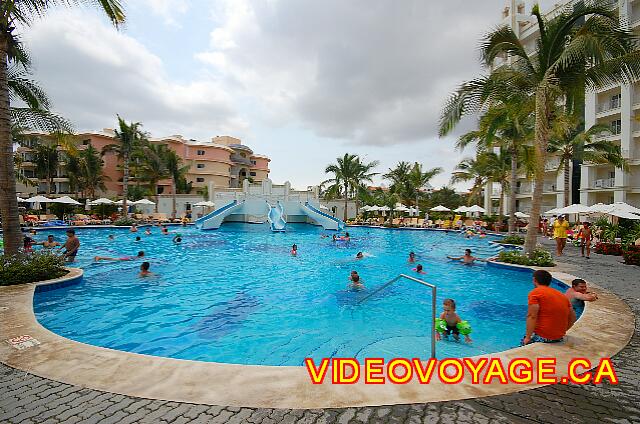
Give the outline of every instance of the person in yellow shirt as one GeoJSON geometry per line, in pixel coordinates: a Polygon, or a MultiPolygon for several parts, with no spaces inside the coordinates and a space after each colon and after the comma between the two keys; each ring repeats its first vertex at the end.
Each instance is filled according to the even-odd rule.
{"type": "Polygon", "coordinates": [[[556,241],[556,247],[557,255],[561,256],[566,245],[567,236],[567,232],[569,228],[569,224],[564,215],[560,215],[553,224],[553,231],[554,237],[556,241]]]}

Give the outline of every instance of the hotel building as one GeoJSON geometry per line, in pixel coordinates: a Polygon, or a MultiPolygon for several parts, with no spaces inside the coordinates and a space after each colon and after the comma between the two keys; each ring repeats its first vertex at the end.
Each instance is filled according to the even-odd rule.
{"type": "MultiPolygon", "coordinates": [[[[245,179],[256,182],[260,182],[268,178],[270,159],[263,155],[255,154],[251,148],[243,144],[240,139],[228,136],[217,136],[208,142],[186,139],[179,135],[174,135],[169,137],[149,138],[150,143],[164,145],[176,152],[182,160],[182,164],[191,166],[185,179],[192,184],[192,193],[199,193],[206,187],[211,192],[217,187],[231,188],[240,187],[245,179]]],[[[17,148],[16,153],[21,161],[17,169],[20,174],[34,182],[35,186],[18,183],[17,191],[21,197],[27,197],[38,193],[42,194],[47,192],[47,180],[37,178],[35,159],[35,153],[32,147],[35,140],[17,148]]],[[[106,191],[98,193],[100,196],[113,197],[122,195],[122,175],[121,163],[116,154],[108,153],[103,156],[106,191]]],[[[115,133],[111,128],[98,132],[88,132],[76,134],[76,143],[79,150],[91,145],[100,152],[106,146],[115,143],[115,133]]],[[[63,148],[59,147],[60,162],[55,172],[50,195],[76,195],[71,190],[65,167],[67,154],[63,148]]],[[[171,194],[171,180],[159,181],[158,194],[171,194]]],[[[36,140],[41,134],[33,133],[28,136],[36,140]]],[[[136,184],[133,179],[130,184],[136,184]]]]}
{"type": "MultiPolygon", "coordinates": [[[[624,202],[640,207],[640,82],[628,85],[618,85],[585,93],[585,127],[589,128],[596,124],[607,125],[610,129],[610,134],[603,137],[620,145],[623,157],[627,159],[630,169],[626,171],[609,165],[573,162],[571,176],[572,197],[568,203],[578,202],[585,205],[600,203],[624,202]]],[[[509,0],[502,12],[501,24],[510,26],[519,37],[528,52],[533,52],[539,34],[537,22],[530,13],[532,5],[520,0],[509,0]]],[[[559,161],[558,157],[550,157],[546,166],[542,211],[564,206],[564,178],[562,172],[557,172],[559,161]]],[[[640,0],[618,0],[618,10],[622,21],[637,34],[640,34],[640,0]]],[[[517,210],[525,212],[530,211],[533,182],[521,174],[516,182],[517,192],[517,210]]],[[[485,191],[485,209],[497,212],[496,207],[490,208],[502,194],[499,186],[489,183],[485,191]]],[[[549,19],[573,1],[565,0],[556,5],[553,9],[544,14],[549,19]]],[[[493,66],[501,66],[510,62],[512,58],[504,57],[496,60],[493,66]]],[[[509,203],[505,201],[505,215],[509,203]]]]}

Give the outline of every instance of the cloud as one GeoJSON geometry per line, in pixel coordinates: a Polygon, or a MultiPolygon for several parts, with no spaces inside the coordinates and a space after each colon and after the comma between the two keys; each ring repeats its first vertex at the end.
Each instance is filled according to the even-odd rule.
{"type": "Polygon", "coordinates": [[[144,6],[150,9],[153,14],[161,17],[166,25],[181,28],[182,26],[178,21],[178,17],[186,14],[190,8],[190,0],[136,0],[134,1],[142,2],[144,6]]]}
{"type": "Polygon", "coordinates": [[[498,21],[502,1],[470,2],[459,0],[444,2],[407,1],[402,3],[386,2],[327,0],[323,2],[226,0],[217,12],[222,24],[211,32],[210,50],[197,53],[196,57],[239,87],[262,107],[271,123],[285,124],[293,119],[320,137],[344,139],[367,145],[415,143],[435,137],[440,111],[449,93],[462,81],[480,73],[477,47],[480,36],[490,28],[486,23],[498,21]]]}
{"type": "Polygon", "coordinates": [[[150,52],[139,42],[123,33],[116,31],[94,15],[78,11],[59,11],[38,22],[24,36],[35,59],[36,77],[46,89],[53,101],[57,111],[71,119],[79,129],[96,129],[116,124],[116,113],[128,120],[143,122],[146,129],[158,135],[182,133],[189,137],[198,137],[207,139],[213,135],[226,133],[243,134],[248,128],[246,121],[236,112],[233,100],[223,86],[213,77],[206,75],[199,79],[183,82],[176,82],[168,77],[162,60],[150,52]]]}

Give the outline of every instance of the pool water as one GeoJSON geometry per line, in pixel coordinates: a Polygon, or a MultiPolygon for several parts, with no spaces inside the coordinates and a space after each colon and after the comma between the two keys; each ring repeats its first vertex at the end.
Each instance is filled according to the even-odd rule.
{"type": "MultiPolygon", "coordinates": [[[[55,333],[80,342],[136,353],[192,360],[265,365],[303,365],[304,358],[343,357],[430,357],[431,291],[422,285],[402,279],[359,304],[363,297],[401,273],[413,275],[438,286],[438,313],[442,312],[442,299],[455,298],[459,315],[473,325],[472,343],[442,341],[437,344],[437,357],[461,357],[500,351],[517,346],[525,330],[527,294],[532,288],[530,273],[503,269],[482,264],[467,266],[446,259],[446,255],[460,256],[465,248],[471,248],[476,256],[486,257],[495,254],[498,248],[489,243],[491,237],[466,239],[458,233],[449,232],[348,228],[353,240],[348,244],[331,242],[331,233],[313,225],[289,224],[285,233],[272,233],[266,225],[229,223],[214,231],[201,231],[194,228],[172,227],[170,231],[182,233],[183,242],[175,246],[172,235],[161,235],[157,226],[148,237],[140,230],[134,235],[126,229],[77,229],[82,245],[76,264],[85,270],[81,284],[35,293],[34,308],[39,322],[55,333]],[[138,278],[139,261],[93,263],[93,256],[121,256],[134,255],[143,249],[155,277],[138,278]],[[359,293],[347,290],[350,270],[357,270],[367,288],[359,293]],[[426,272],[423,276],[416,274],[407,260],[409,251],[415,251],[426,272]],[[298,257],[292,257],[289,253],[292,243],[298,244],[298,257]],[[355,260],[355,254],[364,251],[365,259],[355,260]],[[115,241],[108,240],[108,234],[115,234],[115,241]]],[[[64,238],[64,230],[51,230],[36,237],[41,238],[52,232],[59,241],[64,238]]]]}

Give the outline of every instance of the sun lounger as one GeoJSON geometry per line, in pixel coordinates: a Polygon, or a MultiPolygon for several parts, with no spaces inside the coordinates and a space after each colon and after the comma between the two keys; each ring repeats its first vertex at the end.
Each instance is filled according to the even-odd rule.
{"type": "Polygon", "coordinates": [[[152,220],[156,222],[163,223],[165,223],[170,222],[165,213],[153,213],[152,216],[152,220]]]}

